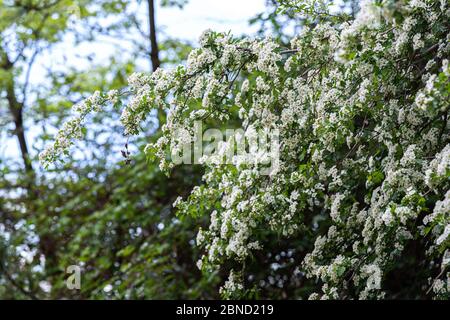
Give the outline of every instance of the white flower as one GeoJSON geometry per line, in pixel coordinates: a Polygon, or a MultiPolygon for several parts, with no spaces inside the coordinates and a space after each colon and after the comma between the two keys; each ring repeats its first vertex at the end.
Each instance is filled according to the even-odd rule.
{"type": "Polygon", "coordinates": [[[172,205],[173,207],[177,207],[182,201],[182,197],[180,196],[178,196],[175,201],[174,201],[172,205]]]}
{"type": "Polygon", "coordinates": [[[420,33],[413,36],[413,46],[414,50],[416,50],[424,47],[424,42],[421,38],[422,35],[420,33]]]}
{"type": "Polygon", "coordinates": [[[437,238],[436,243],[438,245],[442,244],[445,240],[446,241],[450,234],[450,224],[448,224],[445,228],[444,232],[437,238]]]}
{"type": "Polygon", "coordinates": [[[372,265],[365,265],[362,269],[363,273],[364,273],[368,276],[366,285],[368,290],[373,290],[380,289],[381,287],[381,270],[378,265],[374,264],[370,264],[372,265]]]}

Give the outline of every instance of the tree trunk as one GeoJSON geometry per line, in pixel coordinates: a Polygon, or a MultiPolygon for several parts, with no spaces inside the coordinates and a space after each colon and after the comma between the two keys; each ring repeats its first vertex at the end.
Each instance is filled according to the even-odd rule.
{"type": "MultiPolygon", "coordinates": [[[[151,44],[150,56],[152,71],[156,71],[160,66],[159,50],[158,45],[156,33],[155,10],[155,0],[148,0],[148,9],[150,36],[150,46],[151,44]]],[[[166,115],[165,111],[161,109],[158,109],[158,121],[160,128],[164,122],[165,124],[166,115]]]]}
{"type": "MultiPolygon", "coordinates": [[[[23,118],[23,103],[19,102],[16,96],[15,89],[15,85],[14,78],[11,78],[6,88],[6,96],[8,103],[10,112],[13,118],[15,126],[14,132],[18,140],[22,158],[24,165],[25,170],[28,175],[34,176],[34,173],[25,136],[23,118]]],[[[4,51],[2,57],[4,61],[3,64],[4,69],[8,71],[12,69],[13,65],[4,51]]]]}
{"type": "Polygon", "coordinates": [[[148,12],[149,16],[150,36],[151,52],[150,54],[151,58],[152,70],[155,71],[159,66],[160,68],[159,50],[158,45],[156,34],[155,11],[154,0],[148,0],[148,12]]]}
{"type": "Polygon", "coordinates": [[[19,114],[18,112],[18,117],[15,121],[15,130],[18,140],[20,148],[25,169],[27,173],[34,173],[34,172],[31,160],[29,156],[29,153],[24,131],[23,122],[22,110],[20,110],[19,114]]]}

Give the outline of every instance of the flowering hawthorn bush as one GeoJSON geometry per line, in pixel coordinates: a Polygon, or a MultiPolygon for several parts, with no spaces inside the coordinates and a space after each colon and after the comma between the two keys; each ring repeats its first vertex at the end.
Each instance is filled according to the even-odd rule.
{"type": "Polygon", "coordinates": [[[195,187],[188,198],[174,203],[180,214],[210,215],[210,225],[198,232],[197,245],[205,249],[198,266],[205,273],[222,268],[229,272],[229,280],[222,285],[221,292],[224,298],[244,297],[253,288],[245,266],[257,252],[264,252],[268,234],[277,234],[284,239],[305,239],[312,247],[296,270],[304,276],[316,280],[317,290],[309,296],[289,298],[338,299],[353,298],[368,299],[385,297],[384,282],[387,274],[400,262],[409,243],[418,241],[426,259],[415,261],[418,273],[424,274],[418,287],[432,297],[448,300],[450,281],[450,239],[450,137],[448,120],[450,84],[449,54],[450,50],[450,6],[448,1],[405,0],[401,1],[363,1],[356,18],[308,25],[291,41],[290,48],[283,48],[273,39],[237,39],[228,34],[206,31],[200,38],[200,47],[191,52],[186,64],[169,71],[159,69],[152,74],[133,74],[126,92],[96,93],[75,108],[76,114],[57,135],[55,143],[41,154],[42,164],[48,165],[67,152],[74,139],[82,138],[86,116],[92,111],[98,111],[106,102],[120,106],[120,95],[130,96],[121,118],[127,136],[139,134],[142,124],[157,107],[168,111],[168,117],[157,142],[146,147],[145,152],[158,158],[162,170],[169,172],[173,165],[167,152],[179,148],[178,129],[192,130],[194,121],[210,119],[223,123],[237,114],[244,128],[280,131],[280,166],[271,175],[261,175],[258,163],[221,164],[204,158],[205,172],[202,185],[195,187]]]}

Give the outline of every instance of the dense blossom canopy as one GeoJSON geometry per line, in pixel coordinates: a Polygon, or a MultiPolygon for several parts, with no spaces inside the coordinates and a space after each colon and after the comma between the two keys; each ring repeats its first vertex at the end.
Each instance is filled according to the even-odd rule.
{"type": "MultiPolygon", "coordinates": [[[[252,286],[252,279],[247,274],[246,265],[257,252],[264,252],[268,234],[277,234],[284,239],[303,239],[312,246],[296,269],[303,276],[317,280],[317,291],[303,298],[385,298],[384,281],[387,275],[401,261],[410,243],[419,243],[425,258],[414,261],[414,267],[425,275],[417,287],[437,298],[448,298],[450,282],[450,239],[450,136],[448,119],[450,84],[450,6],[448,1],[405,0],[401,1],[364,1],[355,19],[329,20],[307,26],[291,41],[290,48],[283,48],[273,39],[237,39],[228,34],[206,31],[200,38],[200,47],[191,53],[186,64],[169,71],[159,69],[152,74],[135,74],[128,80],[130,97],[121,118],[127,136],[138,134],[143,123],[156,107],[169,111],[158,142],[147,146],[146,153],[159,157],[161,170],[169,171],[173,166],[167,151],[179,148],[180,138],[175,134],[181,127],[191,132],[195,120],[212,120],[223,123],[237,114],[244,128],[278,130],[280,134],[280,164],[277,171],[269,175],[261,175],[258,162],[223,164],[203,158],[205,169],[203,184],[194,188],[187,200],[178,199],[175,204],[181,214],[210,215],[210,225],[198,231],[197,244],[205,250],[197,266],[205,272],[224,267],[229,274],[229,280],[222,285],[221,294],[227,298],[244,296],[252,286]]],[[[76,108],[77,114],[59,133],[54,144],[40,155],[46,166],[67,151],[74,139],[82,137],[84,119],[90,112],[109,102],[117,104],[122,93],[97,93],[76,108]]]]}

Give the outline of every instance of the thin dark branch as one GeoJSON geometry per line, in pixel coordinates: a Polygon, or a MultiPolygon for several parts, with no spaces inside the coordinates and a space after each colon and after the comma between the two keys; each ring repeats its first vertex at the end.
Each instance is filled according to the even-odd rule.
{"type": "Polygon", "coordinates": [[[29,84],[31,71],[36,58],[39,52],[39,50],[40,49],[36,48],[32,55],[30,59],[25,77],[25,82],[22,91],[22,95],[23,99],[22,102],[25,106],[26,103],[27,91],[29,84]]]}

